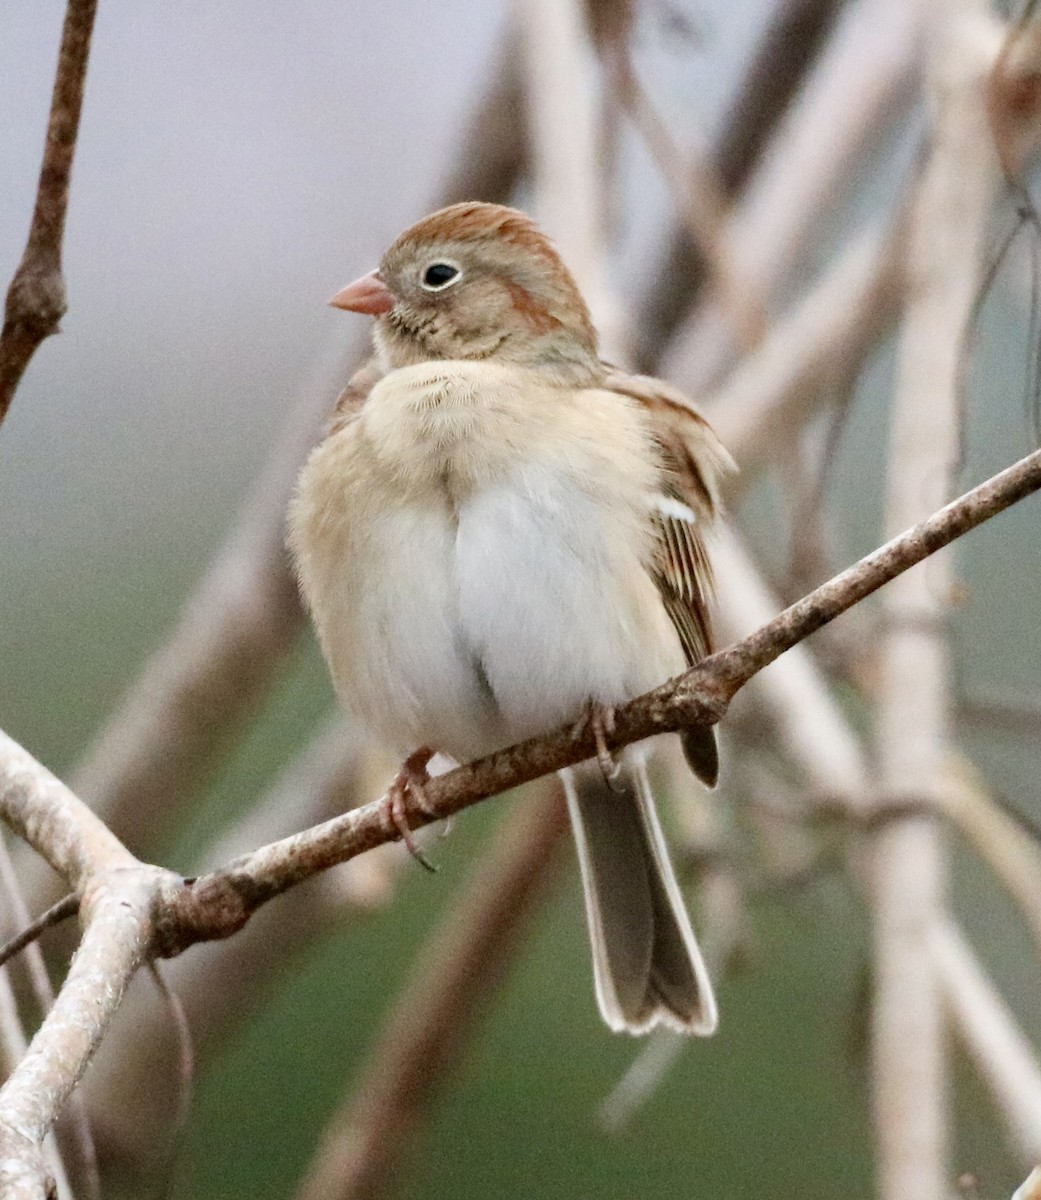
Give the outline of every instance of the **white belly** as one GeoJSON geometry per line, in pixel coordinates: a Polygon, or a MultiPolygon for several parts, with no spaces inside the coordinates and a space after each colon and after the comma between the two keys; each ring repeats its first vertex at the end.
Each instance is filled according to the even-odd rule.
{"type": "Polygon", "coordinates": [[[476,493],[457,510],[408,507],[384,515],[363,559],[353,563],[350,611],[341,610],[327,640],[338,688],[346,705],[402,754],[424,744],[463,761],[578,718],[591,700],[615,704],[650,687],[682,668],[682,654],[652,585],[636,559],[594,531],[602,517],[589,499],[567,494],[561,482],[529,475],[476,493]]]}
{"type": "Polygon", "coordinates": [[[638,556],[623,539],[613,540],[600,504],[559,480],[530,469],[509,483],[482,490],[460,509],[454,560],[459,622],[463,640],[478,660],[512,740],[533,735],[580,716],[590,701],[615,704],[656,684],[683,666],[678,644],[638,556]]]}

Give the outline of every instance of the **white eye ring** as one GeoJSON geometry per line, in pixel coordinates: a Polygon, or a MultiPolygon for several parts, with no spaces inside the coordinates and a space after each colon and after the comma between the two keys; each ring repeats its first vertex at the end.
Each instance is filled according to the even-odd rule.
{"type": "Polygon", "coordinates": [[[462,277],[462,271],[458,264],[450,260],[444,259],[439,259],[430,263],[424,268],[420,278],[420,286],[425,290],[431,292],[438,292],[446,289],[459,281],[462,277]]]}

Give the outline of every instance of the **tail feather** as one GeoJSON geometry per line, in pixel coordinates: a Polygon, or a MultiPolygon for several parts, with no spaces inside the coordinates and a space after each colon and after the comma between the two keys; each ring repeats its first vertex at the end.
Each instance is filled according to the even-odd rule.
{"type": "Polygon", "coordinates": [[[596,768],[587,764],[562,773],[582,876],[593,959],[597,999],[604,1021],[614,1030],[640,1034],[660,1023],[705,1036],[713,1032],[718,1019],[711,985],[668,856],[642,759],[634,755],[626,757],[627,777],[623,791],[609,790],[596,768]]]}
{"type": "Polygon", "coordinates": [[[681,734],[681,743],[686,760],[693,773],[709,788],[714,788],[718,782],[719,770],[719,760],[715,729],[711,727],[691,729],[681,734]]]}

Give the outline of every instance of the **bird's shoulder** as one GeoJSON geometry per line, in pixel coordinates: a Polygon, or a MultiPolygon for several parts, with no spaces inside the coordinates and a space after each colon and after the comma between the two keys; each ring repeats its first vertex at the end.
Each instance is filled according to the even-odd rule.
{"type": "Polygon", "coordinates": [[[720,493],[723,480],[737,467],[696,403],[675,387],[655,377],[628,373],[606,363],[602,388],[626,397],[637,404],[658,447],[665,467],[668,491],[704,518],[711,519],[721,510],[720,493]]]}

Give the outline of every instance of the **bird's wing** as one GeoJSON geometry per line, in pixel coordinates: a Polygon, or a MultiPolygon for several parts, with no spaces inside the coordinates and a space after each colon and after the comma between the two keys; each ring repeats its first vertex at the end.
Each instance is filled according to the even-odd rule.
{"type": "Polygon", "coordinates": [[[645,411],[666,470],[654,520],[659,534],[653,573],[663,601],[676,628],[690,664],[712,651],[709,603],[712,592],[712,573],[705,545],[706,530],[721,510],[719,492],[721,480],[735,465],[696,406],[681,393],[657,379],[608,369],[605,386],[637,401],[645,411]]]}
{"type": "MultiPolygon", "coordinates": [[[[627,374],[609,367],[604,386],[637,401],[645,411],[665,467],[662,490],[654,516],[658,538],[651,572],[664,606],[678,634],[688,663],[692,665],[713,651],[710,605],[713,589],[712,571],[706,548],[706,530],[721,512],[720,487],[723,477],[737,468],[696,406],[681,393],[655,378],[627,374]]],[[[713,731],[709,730],[691,731],[684,735],[684,749],[691,767],[706,783],[714,784],[718,768],[713,731]]]]}
{"type": "Polygon", "coordinates": [[[339,433],[356,419],[371,390],[383,375],[383,369],[374,356],[355,372],[338,398],[326,432],[327,436],[339,433]]]}

